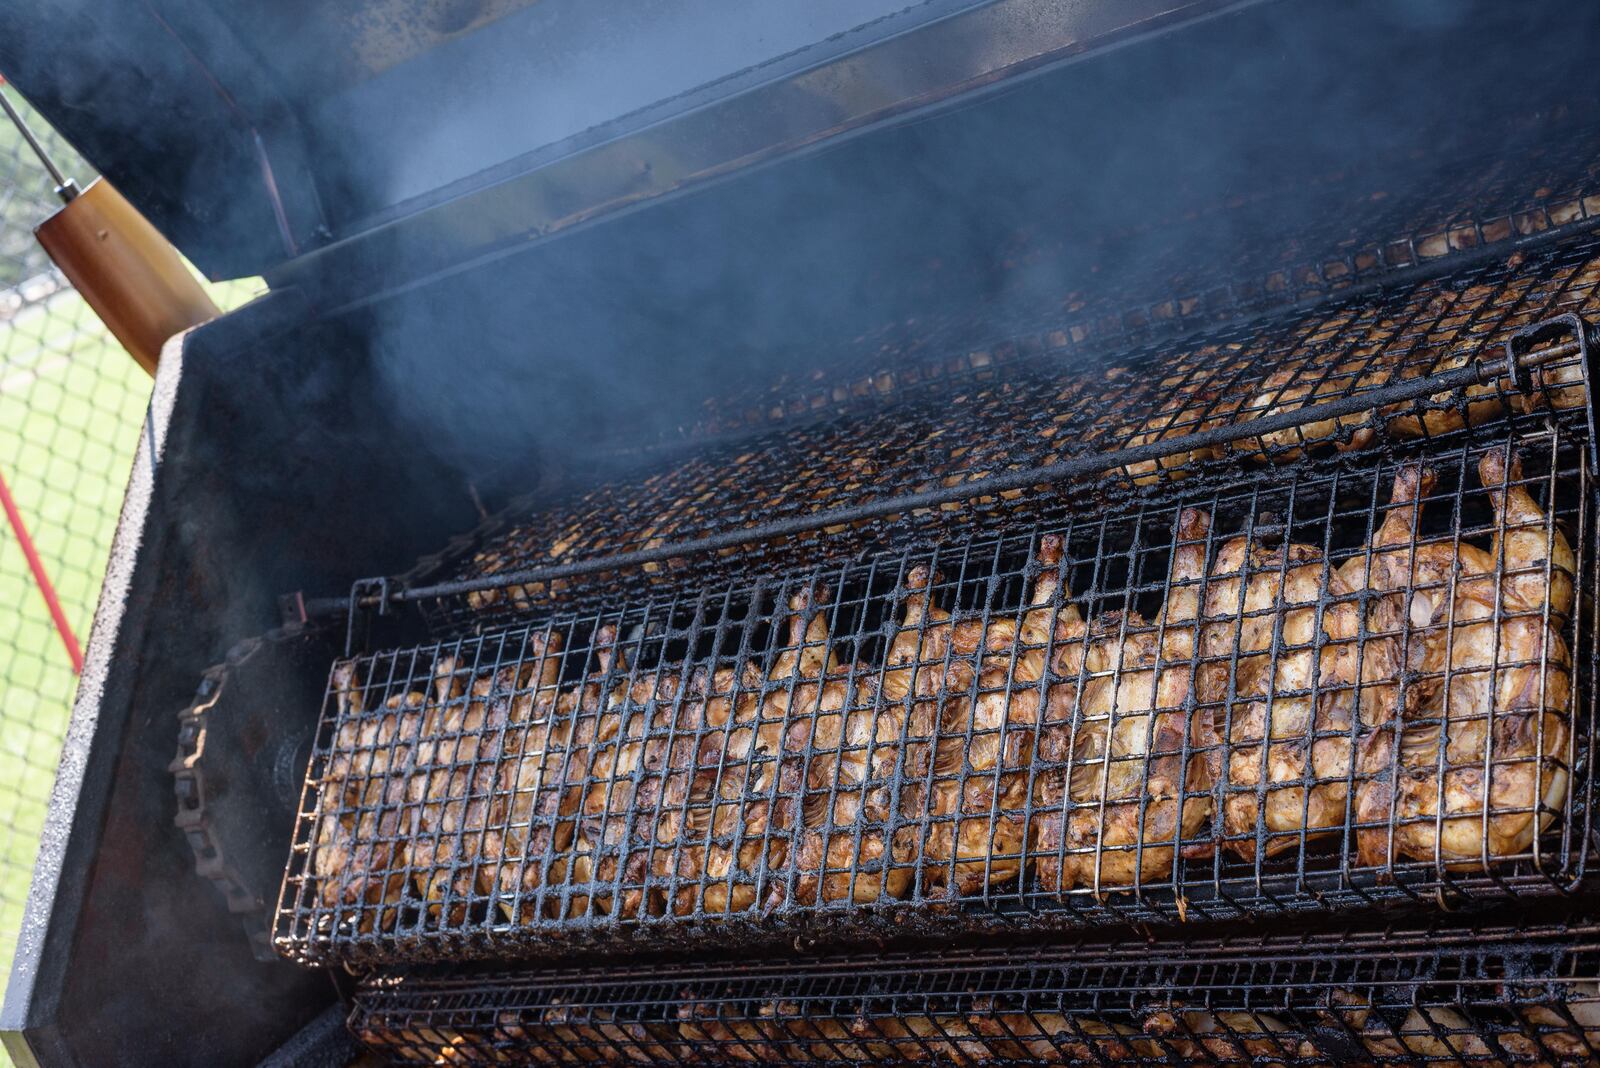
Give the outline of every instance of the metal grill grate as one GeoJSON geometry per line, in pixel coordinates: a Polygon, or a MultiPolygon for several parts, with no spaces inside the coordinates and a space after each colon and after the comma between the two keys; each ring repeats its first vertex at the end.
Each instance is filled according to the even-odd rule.
{"type": "Polygon", "coordinates": [[[1193,944],[1180,953],[1146,945],[887,957],[871,963],[803,959],[776,967],[747,964],[448,977],[394,977],[369,980],[357,994],[350,1026],[370,1047],[397,1064],[763,1063],[768,1064],[931,1062],[941,1063],[1224,1064],[1594,1063],[1600,1056],[1600,956],[1593,928],[1563,933],[1484,931],[1473,945],[1452,945],[1443,936],[1343,936],[1193,944]]]}
{"type": "MultiPolygon", "coordinates": [[[[568,602],[611,606],[632,602],[689,581],[748,581],[827,559],[928,542],[958,524],[963,531],[998,531],[1052,507],[1052,493],[1025,485],[972,500],[829,524],[819,531],[762,538],[756,527],[910,494],[956,487],[989,476],[1206,433],[1209,441],[1161,459],[1144,458],[1082,487],[1098,504],[1117,505],[1203,470],[1218,478],[1251,478],[1266,460],[1428,439],[1444,446],[1463,424],[1529,406],[1499,380],[1231,442],[1226,427],[1324,402],[1388,389],[1493,355],[1517,330],[1564,312],[1600,317],[1600,259],[1592,243],[1511,257],[1429,281],[1275,320],[1240,323],[1204,337],[1149,345],[1111,366],[1064,366],[1070,340],[1057,330],[954,356],[901,363],[893,370],[840,371],[828,395],[814,398],[823,415],[750,440],[692,442],[689,455],[658,457],[629,473],[589,472],[585,490],[520,522],[499,518],[453,560],[430,562],[430,578],[445,572],[462,581],[415,593],[439,634],[516,619],[568,602]],[[655,555],[644,563],[552,577],[543,573],[635,551],[655,555]],[[701,554],[673,553],[676,544],[750,529],[748,542],[701,554]]],[[[1539,372],[1546,387],[1580,378],[1575,359],[1539,372]]],[[[1534,397],[1561,404],[1582,402],[1579,390],[1551,389],[1534,397]]]]}
{"type": "Polygon", "coordinates": [[[558,615],[537,625],[357,658],[335,666],[276,922],[277,948],[302,960],[430,960],[642,942],[679,946],[806,936],[833,939],[1245,916],[1390,904],[1479,902],[1572,890],[1588,872],[1592,790],[1591,463],[1584,409],[1562,405],[1454,432],[1417,450],[1387,448],[1257,470],[1251,479],[1196,477],[1098,513],[1079,507],[961,542],[797,569],[772,581],[691,587],[625,608],[558,615]]]}

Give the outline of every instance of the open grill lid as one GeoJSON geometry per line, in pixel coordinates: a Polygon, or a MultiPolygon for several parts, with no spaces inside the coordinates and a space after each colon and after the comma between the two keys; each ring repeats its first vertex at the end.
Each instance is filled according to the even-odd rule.
{"type": "MultiPolygon", "coordinates": [[[[1073,203],[1077,239],[1135,218],[1269,189],[1407,144],[1443,146],[1444,155],[1517,142],[1486,114],[1534,114],[1593,89],[1578,11],[1488,4],[1320,5],[1282,1],[1167,0],[1064,4],[1050,0],[834,0],[787,9],[737,3],[628,5],[621,13],[576,0],[371,0],[358,4],[227,5],[205,0],[153,0],[111,9],[82,0],[26,0],[0,11],[0,70],[207,274],[339,283],[332,300],[529,242],[781,158],[840,143],[866,127],[904,121],[981,90],[1016,88],[981,106],[955,109],[884,153],[850,147],[839,164],[792,175],[816,196],[806,213],[898,193],[935,234],[896,259],[838,255],[863,275],[928,255],[991,262],[1007,234],[1045,204],[1073,203]],[[1002,191],[1017,209],[996,228],[979,228],[950,210],[984,190],[1002,191]],[[1128,60],[1066,66],[1136,38],[1155,38],[1128,60]],[[1053,176],[1049,182],[994,184],[1006,169],[1053,176]],[[1043,73],[1050,91],[1026,91],[1022,75],[1043,73]],[[933,184],[907,180],[910,171],[945,176],[933,184]]],[[[1281,208],[1254,220],[1281,226],[1281,208]]]]}
{"type": "Polygon", "coordinates": [[[1159,0],[1071,6],[1015,0],[833,0],[796,6],[749,5],[727,0],[689,6],[657,3],[605,10],[579,0],[374,0],[333,6],[310,2],[239,6],[204,0],[156,0],[113,9],[79,0],[29,0],[0,13],[0,69],[209,275],[253,274],[450,199],[510,181],[525,211],[518,223],[539,234],[798,148],[1177,17],[1218,8],[1219,0],[1159,0]]]}

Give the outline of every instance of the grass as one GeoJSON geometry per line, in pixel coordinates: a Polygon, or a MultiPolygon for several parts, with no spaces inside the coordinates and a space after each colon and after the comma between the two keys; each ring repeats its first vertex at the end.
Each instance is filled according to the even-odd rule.
{"type": "MultiPolygon", "coordinates": [[[[85,645],[119,508],[148,403],[150,379],[109,335],[80,297],[68,290],[27,308],[0,326],[0,475],[6,479],[81,644],[85,645]]],[[[0,623],[0,966],[8,972],[76,680],[67,654],[10,528],[0,527],[0,605],[7,607],[0,623]]],[[[261,288],[254,280],[212,287],[219,305],[236,307],[261,288]]]]}

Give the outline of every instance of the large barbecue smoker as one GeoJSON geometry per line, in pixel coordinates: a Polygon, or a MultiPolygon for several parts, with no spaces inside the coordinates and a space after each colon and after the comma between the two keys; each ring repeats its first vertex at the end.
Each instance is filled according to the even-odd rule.
{"type": "Polygon", "coordinates": [[[7,1047],[22,1064],[639,1064],[654,1063],[1583,1064],[1600,1062],[1600,877],[1595,824],[1596,354],[1600,341],[1600,8],[1577,4],[957,0],[606,5],[566,0],[365,0],[355,4],[29,1],[0,10],[0,70],[209,276],[264,275],[269,295],[168,345],[132,474],[4,1008],[7,1047]]]}

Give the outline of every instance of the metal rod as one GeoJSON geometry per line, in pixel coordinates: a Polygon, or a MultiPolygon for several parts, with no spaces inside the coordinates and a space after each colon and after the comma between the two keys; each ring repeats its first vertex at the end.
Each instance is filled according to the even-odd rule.
{"type": "Polygon", "coordinates": [[[45,168],[55,185],[55,193],[65,202],[71,202],[80,192],[74,180],[63,175],[23,118],[8,98],[4,90],[0,87],[0,106],[45,168]]]}
{"type": "MultiPolygon", "coordinates": [[[[555,580],[620,569],[785,537],[829,526],[847,524],[1068,479],[1236,441],[1491,381],[1505,374],[1504,361],[1480,362],[1303,407],[1119,450],[1087,454],[1051,464],[1015,470],[964,483],[726,531],[709,536],[616,555],[391,591],[389,602],[402,603],[555,580]]],[[[1523,356],[1517,363],[1530,369],[1581,351],[1578,342],[1566,342],[1523,356]]],[[[313,617],[335,615],[349,608],[350,597],[306,599],[306,612],[313,617]]],[[[357,597],[358,607],[375,607],[378,597],[357,597]]]]}
{"type": "Polygon", "coordinates": [[[0,506],[5,513],[70,660],[74,674],[81,674],[83,665],[82,651],[55,589],[17,505],[4,478],[0,474],[0,506]]]}

